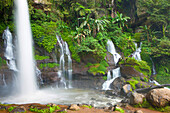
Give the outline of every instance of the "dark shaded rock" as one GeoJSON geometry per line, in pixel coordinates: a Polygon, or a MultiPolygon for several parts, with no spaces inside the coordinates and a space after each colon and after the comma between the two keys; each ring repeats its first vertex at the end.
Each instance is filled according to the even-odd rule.
{"type": "Polygon", "coordinates": [[[133,105],[138,104],[142,104],[145,97],[144,95],[137,93],[132,93],[130,97],[130,104],[133,105]]]}
{"type": "Polygon", "coordinates": [[[27,111],[25,107],[24,106],[21,106],[17,107],[10,112],[11,113],[25,113],[27,111]]]}
{"type": "Polygon", "coordinates": [[[75,74],[77,75],[73,75],[72,86],[75,88],[83,88],[98,89],[102,89],[102,85],[104,82],[103,78],[101,77],[103,76],[99,76],[85,75],[81,75],[75,74]]]}
{"type": "Polygon", "coordinates": [[[0,105],[0,112],[2,110],[6,110],[8,108],[5,106],[0,105]]]}
{"type": "Polygon", "coordinates": [[[121,72],[122,77],[126,78],[127,79],[131,78],[132,77],[144,77],[143,73],[141,73],[136,70],[132,67],[128,66],[121,66],[120,70],[121,72]]]}
{"type": "Polygon", "coordinates": [[[60,81],[60,77],[59,79],[58,74],[57,72],[52,72],[44,73],[44,71],[41,75],[43,80],[44,80],[44,83],[49,84],[55,83],[60,81]]]}
{"type": "Polygon", "coordinates": [[[154,89],[152,90],[148,93],[147,93],[146,97],[147,99],[153,106],[158,107],[164,107],[169,104],[170,104],[170,89],[161,88],[159,89],[154,89]]]}
{"type": "Polygon", "coordinates": [[[149,84],[145,82],[139,81],[137,85],[136,83],[136,88],[145,88],[150,87],[150,84],[149,84]]]}
{"type": "MultiPolygon", "coordinates": [[[[81,63],[77,63],[74,59],[73,61],[72,66],[73,71],[72,74],[75,75],[88,75],[88,73],[89,75],[88,70],[90,68],[86,67],[86,64],[82,62],[81,63]]],[[[88,59],[88,58],[87,57],[87,59],[88,59]]]]}
{"type": "Polygon", "coordinates": [[[106,55],[105,60],[107,61],[108,65],[109,65],[108,70],[111,70],[115,68],[115,64],[113,59],[114,59],[113,55],[109,52],[106,52],[106,55]]]}
{"type": "Polygon", "coordinates": [[[125,85],[126,81],[123,77],[119,77],[117,78],[116,78],[110,86],[110,88],[114,89],[115,91],[120,92],[121,88],[125,85]]]}

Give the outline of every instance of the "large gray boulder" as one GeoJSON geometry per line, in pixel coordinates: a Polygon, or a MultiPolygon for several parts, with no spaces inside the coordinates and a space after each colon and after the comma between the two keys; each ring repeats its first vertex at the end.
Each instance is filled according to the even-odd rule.
{"type": "Polygon", "coordinates": [[[164,107],[169,104],[170,104],[170,89],[161,88],[159,89],[154,89],[152,90],[148,93],[147,93],[146,97],[149,102],[154,106],[159,107],[164,107]]]}
{"type": "Polygon", "coordinates": [[[138,104],[142,104],[145,97],[143,94],[136,93],[132,93],[130,97],[130,104],[133,105],[138,104]]]}

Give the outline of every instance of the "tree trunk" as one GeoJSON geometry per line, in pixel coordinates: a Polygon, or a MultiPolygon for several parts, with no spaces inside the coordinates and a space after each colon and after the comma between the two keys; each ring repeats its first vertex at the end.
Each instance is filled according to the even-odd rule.
{"type": "Polygon", "coordinates": [[[148,92],[153,89],[159,88],[163,88],[169,86],[170,86],[170,84],[161,84],[163,85],[152,86],[148,88],[144,88],[133,90],[139,93],[144,93],[148,92]]]}

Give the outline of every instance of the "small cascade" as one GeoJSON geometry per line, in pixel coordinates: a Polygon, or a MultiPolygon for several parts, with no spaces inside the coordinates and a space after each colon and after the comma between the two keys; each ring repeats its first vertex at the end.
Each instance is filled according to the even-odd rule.
{"type": "Polygon", "coordinates": [[[65,86],[63,87],[67,88],[66,77],[68,78],[68,88],[72,88],[71,82],[72,80],[72,61],[70,52],[68,46],[67,42],[64,42],[61,37],[57,36],[56,36],[58,43],[60,47],[60,59],[59,61],[60,65],[58,73],[58,76],[61,78],[60,82],[65,86]],[[65,63],[66,63],[68,62],[68,65],[66,67],[65,63]],[[66,60],[65,59],[65,57],[66,55],[68,60],[66,60]],[[66,62],[64,61],[66,61],[68,61],[66,62]]]}
{"type": "Polygon", "coordinates": [[[6,78],[5,80],[5,75],[4,74],[0,74],[0,82],[1,82],[0,86],[3,85],[3,87],[7,87],[6,78]]]}
{"type": "Polygon", "coordinates": [[[154,63],[151,57],[150,56],[150,60],[152,61],[152,75],[156,75],[156,71],[154,63]]]}
{"type": "Polygon", "coordinates": [[[2,78],[2,80],[4,84],[4,87],[8,87],[7,86],[5,78],[5,75],[3,73],[2,78]]]}
{"type": "Polygon", "coordinates": [[[136,47],[136,51],[134,53],[133,52],[131,56],[136,59],[136,60],[141,61],[141,55],[140,57],[141,49],[142,42],[140,42],[140,45],[138,49],[137,45],[138,44],[134,42],[134,43],[136,47]]]}
{"type": "Polygon", "coordinates": [[[108,40],[107,43],[107,51],[111,53],[113,55],[114,59],[113,58],[115,65],[116,65],[121,57],[116,51],[115,47],[112,41],[110,40],[108,40]]]}
{"type": "Polygon", "coordinates": [[[112,70],[112,79],[111,76],[110,72],[111,74],[110,70],[107,75],[107,81],[104,82],[102,86],[102,90],[110,90],[110,84],[117,78],[121,76],[120,71],[120,67],[117,68],[112,70]]]}
{"type": "Polygon", "coordinates": [[[40,82],[41,83],[38,83],[42,85],[43,83],[44,85],[43,80],[41,76],[41,71],[37,68],[39,67],[35,66],[36,67],[36,71],[34,72],[36,72],[36,76],[39,78],[40,82]]]}
{"type": "Polygon", "coordinates": [[[17,71],[16,64],[13,52],[13,47],[14,47],[12,39],[12,36],[11,31],[10,33],[8,26],[5,31],[4,29],[3,37],[5,46],[5,51],[4,55],[7,60],[7,64],[9,68],[10,69],[14,71],[17,71]]]}

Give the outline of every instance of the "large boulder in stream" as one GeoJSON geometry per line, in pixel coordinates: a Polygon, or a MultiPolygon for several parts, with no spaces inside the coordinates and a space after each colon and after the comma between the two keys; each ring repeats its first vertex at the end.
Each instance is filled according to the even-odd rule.
{"type": "Polygon", "coordinates": [[[142,104],[145,97],[143,94],[136,93],[132,93],[130,97],[130,104],[133,105],[138,104],[142,104]]]}
{"type": "Polygon", "coordinates": [[[120,70],[121,72],[121,76],[127,79],[131,78],[132,77],[144,77],[143,73],[141,73],[132,67],[128,66],[121,66],[120,70]]]}
{"type": "Polygon", "coordinates": [[[159,89],[154,89],[152,90],[148,93],[147,93],[146,97],[147,99],[153,106],[158,107],[164,107],[169,104],[170,104],[170,89],[161,88],[159,89]]]}

